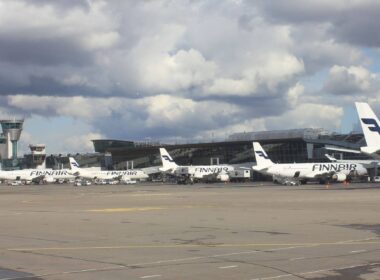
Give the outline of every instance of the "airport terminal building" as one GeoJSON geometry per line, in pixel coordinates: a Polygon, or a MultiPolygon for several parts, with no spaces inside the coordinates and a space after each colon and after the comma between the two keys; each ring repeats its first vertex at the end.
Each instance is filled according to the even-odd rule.
{"type": "Polygon", "coordinates": [[[234,164],[255,162],[253,151],[252,142],[256,141],[260,142],[274,163],[296,163],[323,161],[328,161],[324,154],[328,153],[338,159],[368,159],[364,155],[347,152],[345,149],[353,149],[357,150],[366,143],[362,133],[339,134],[327,132],[323,129],[315,128],[306,128],[304,129],[278,130],[274,131],[250,132],[236,133],[229,136],[225,141],[213,142],[177,144],[165,144],[157,142],[139,142],[101,139],[93,141],[95,152],[104,154],[110,156],[109,164],[106,168],[124,169],[131,168],[139,168],[162,165],[159,154],[159,147],[165,147],[171,155],[178,165],[183,165],[234,164]],[[332,147],[340,148],[340,152],[328,150],[332,147]]]}
{"type": "MultiPolygon", "coordinates": [[[[223,141],[207,141],[200,143],[191,142],[187,143],[163,143],[151,141],[132,141],[113,139],[102,139],[92,140],[94,145],[94,153],[60,155],[46,155],[44,145],[30,145],[31,154],[19,159],[19,166],[8,169],[35,168],[45,162],[46,167],[56,169],[69,168],[68,156],[74,156],[82,167],[88,167],[99,166],[103,169],[114,170],[161,166],[159,151],[160,146],[166,148],[178,165],[240,164],[249,167],[255,164],[252,142],[256,141],[260,142],[273,162],[280,163],[324,162],[329,160],[325,157],[327,153],[338,159],[370,159],[364,154],[348,152],[348,150],[357,150],[366,145],[364,137],[362,133],[341,134],[328,132],[319,128],[307,128],[303,129],[297,129],[255,132],[245,132],[233,134],[223,141]],[[333,147],[337,148],[341,151],[329,150],[333,147]]],[[[2,159],[4,169],[6,162],[2,159]]]]}

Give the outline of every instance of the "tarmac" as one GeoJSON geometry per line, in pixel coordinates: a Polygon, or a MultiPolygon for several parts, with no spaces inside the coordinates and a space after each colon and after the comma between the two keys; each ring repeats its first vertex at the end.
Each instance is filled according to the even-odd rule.
{"type": "Polygon", "coordinates": [[[11,279],[171,279],[180,280],[211,279],[258,280],[282,279],[286,280],[301,279],[380,279],[380,184],[372,184],[283,186],[254,182],[254,183],[178,185],[155,183],[75,187],[70,185],[0,186],[0,280],[11,279]]]}

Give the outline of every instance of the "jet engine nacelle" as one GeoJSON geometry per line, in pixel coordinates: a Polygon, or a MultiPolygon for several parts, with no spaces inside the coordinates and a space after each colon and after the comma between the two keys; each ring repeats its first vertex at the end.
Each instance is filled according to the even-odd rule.
{"type": "Polygon", "coordinates": [[[227,182],[229,179],[229,175],[225,173],[222,173],[217,175],[217,179],[221,181],[222,182],[227,182]]]}
{"type": "Polygon", "coordinates": [[[129,176],[123,175],[122,177],[121,175],[120,181],[124,183],[126,183],[132,180],[131,179],[129,176]]]}
{"type": "Polygon", "coordinates": [[[347,176],[345,174],[341,173],[337,173],[333,175],[332,178],[334,180],[338,182],[342,182],[346,180],[347,178],[347,176]]]}
{"type": "Polygon", "coordinates": [[[55,179],[53,177],[49,176],[45,176],[44,181],[47,183],[54,183],[55,181],[55,179]]]}

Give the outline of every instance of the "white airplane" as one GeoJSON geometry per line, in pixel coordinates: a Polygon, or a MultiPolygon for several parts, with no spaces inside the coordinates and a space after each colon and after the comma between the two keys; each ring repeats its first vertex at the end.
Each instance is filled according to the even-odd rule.
{"type": "Polygon", "coordinates": [[[24,181],[28,183],[33,182],[38,183],[42,181],[44,182],[51,183],[55,182],[58,180],[66,180],[75,178],[71,170],[67,169],[54,170],[52,169],[25,169],[23,170],[0,171],[0,179],[3,180],[24,181]]]}
{"type": "Polygon", "coordinates": [[[371,168],[376,164],[380,166],[380,160],[373,159],[371,160],[345,160],[337,159],[332,156],[328,154],[325,154],[326,158],[327,158],[332,162],[344,163],[348,161],[351,163],[357,163],[362,164],[366,169],[371,168]]]}
{"type": "Polygon", "coordinates": [[[71,169],[75,172],[74,174],[80,177],[87,179],[113,180],[117,180],[126,183],[136,180],[147,179],[148,175],[144,171],[135,169],[127,170],[112,170],[108,171],[102,170],[89,170],[84,168],[80,168],[79,164],[75,160],[75,159],[71,157],[69,158],[71,169]]]}
{"type": "Polygon", "coordinates": [[[380,159],[380,124],[379,120],[371,108],[367,103],[357,102],[355,103],[361,125],[367,145],[368,146],[361,147],[360,150],[361,152],[370,156],[377,159],[380,159]]]}
{"type": "Polygon", "coordinates": [[[160,148],[160,152],[162,163],[161,171],[174,174],[175,175],[188,175],[195,179],[202,179],[206,177],[215,176],[215,179],[219,181],[228,181],[229,177],[228,173],[231,171],[234,171],[234,167],[230,165],[208,165],[186,166],[181,166],[177,165],[165,148],[160,148]]]}
{"type": "Polygon", "coordinates": [[[317,180],[321,183],[332,181],[344,182],[352,176],[367,175],[367,169],[362,164],[349,162],[349,161],[337,163],[332,162],[322,163],[305,163],[283,164],[276,164],[271,161],[259,142],[253,142],[254,151],[257,165],[252,167],[255,170],[261,173],[278,177],[289,178],[305,184],[308,180],[317,180]]]}

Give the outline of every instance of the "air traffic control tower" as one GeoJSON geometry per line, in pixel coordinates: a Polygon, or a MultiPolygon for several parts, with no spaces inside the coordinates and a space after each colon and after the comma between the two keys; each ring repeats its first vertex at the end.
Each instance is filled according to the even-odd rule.
{"type": "Polygon", "coordinates": [[[13,159],[17,159],[18,143],[21,133],[23,127],[24,119],[10,119],[8,120],[0,120],[4,137],[6,140],[4,144],[5,144],[3,151],[2,158],[13,159]]]}

